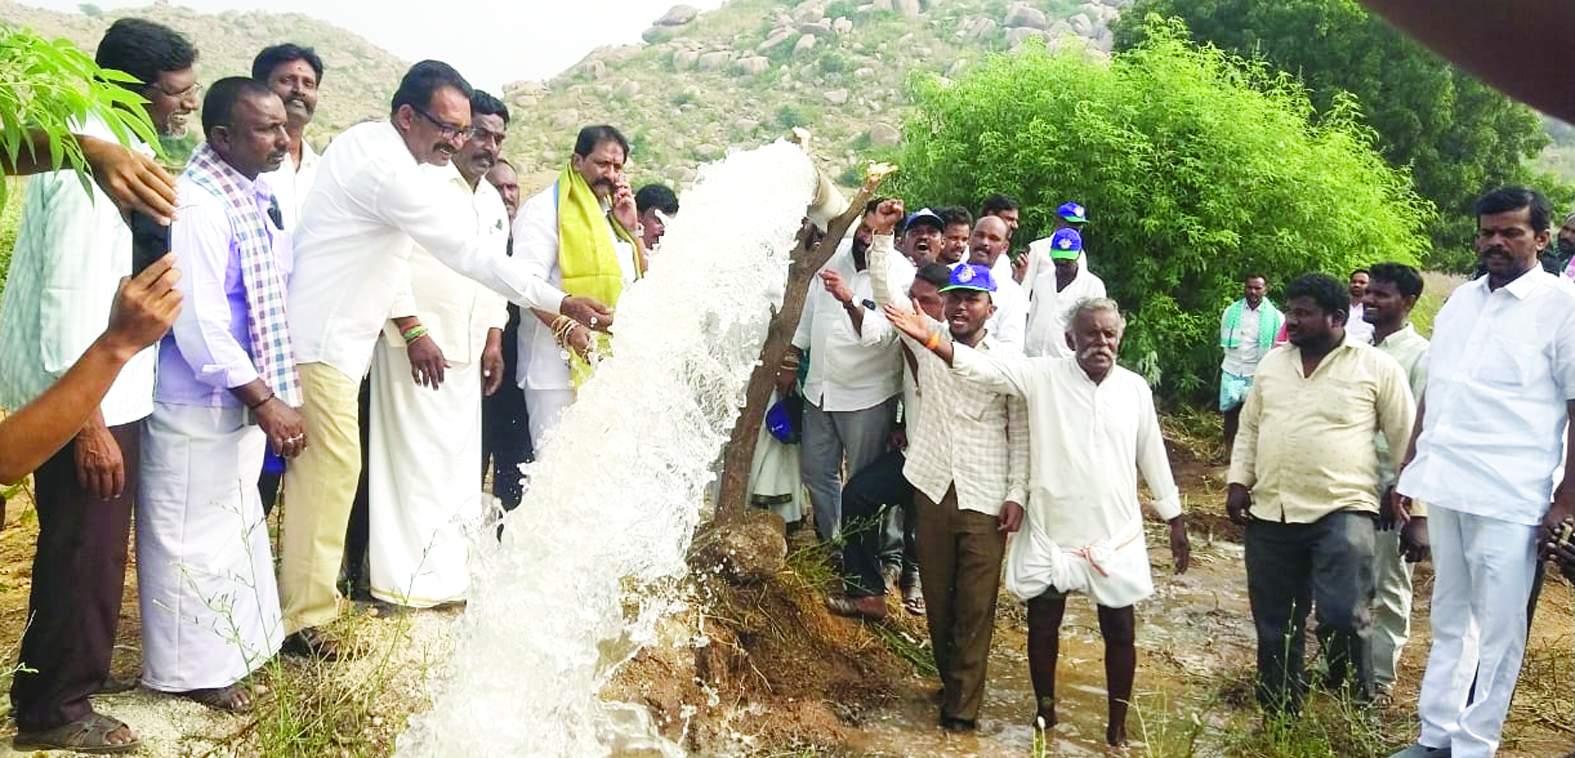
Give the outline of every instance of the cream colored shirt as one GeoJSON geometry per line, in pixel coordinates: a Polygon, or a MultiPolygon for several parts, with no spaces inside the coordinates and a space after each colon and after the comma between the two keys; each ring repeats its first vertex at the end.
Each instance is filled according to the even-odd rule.
{"type": "MultiPolygon", "coordinates": [[[[1427,364],[1426,357],[1429,346],[1428,340],[1420,335],[1411,323],[1407,323],[1403,328],[1390,335],[1374,347],[1394,358],[1406,372],[1409,386],[1416,401],[1420,403],[1427,379],[1427,364]]],[[[1396,472],[1392,465],[1391,445],[1383,434],[1379,434],[1376,441],[1376,448],[1379,456],[1380,474],[1380,495],[1395,484],[1396,472]]],[[[1414,501],[1410,511],[1414,515],[1425,515],[1425,507],[1418,508],[1419,501],[1414,501]]],[[[1410,437],[1404,437],[1393,443],[1403,448],[1408,445],[1410,437]]]]}
{"type": "MultiPolygon", "coordinates": [[[[402,298],[394,305],[392,317],[416,315],[449,363],[465,365],[479,360],[489,328],[505,328],[508,319],[507,302],[503,297],[445,266],[424,249],[416,248],[408,262],[410,300],[402,298]]],[[[427,169],[438,174],[449,191],[471,202],[478,234],[491,241],[500,255],[506,255],[510,229],[507,213],[500,196],[490,183],[482,180],[474,191],[451,163],[444,167],[431,166],[427,169]]],[[[405,349],[406,343],[391,319],[384,327],[384,336],[390,348],[405,349]]]]}
{"type": "MultiPolygon", "coordinates": [[[[1311,523],[1339,510],[1378,512],[1379,463],[1374,438],[1380,432],[1390,439],[1408,439],[1416,411],[1405,371],[1391,356],[1348,335],[1345,342],[1326,355],[1310,376],[1304,376],[1300,349],[1291,344],[1272,349],[1259,364],[1252,387],[1245,402],[1232,455],[1228,482],[1245,486],[1253,492],[1252,515],[1258,519],[1287,523],[1311,523]]],[[[1391,464],[1397,468],[1404,456],[1404,445],[1391,450],[1391,464]]]]}

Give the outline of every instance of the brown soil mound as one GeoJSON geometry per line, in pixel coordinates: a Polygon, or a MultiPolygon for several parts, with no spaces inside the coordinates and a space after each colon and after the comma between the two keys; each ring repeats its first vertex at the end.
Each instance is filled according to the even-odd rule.
{"type": "Polygon", "coordinates": [[[708,752],[719,749],[805,747],[835,750],[846,742],[846,727],[856,726],[868,710],[891,702],[901,684],[913,678],[916,671],[884,639],[925,640],[922,622],[904,616],[894,599],[890,620],[874,626],[832,615],[824,608],[825,586],[834,578],[821,553],[811,546],[789,554],[785,567],[755,583],[732,579],[734,572],[717,570],[705,545],[709,535],[700,534],[693,564],[691,610],[665,623],[660,642],[639,653],[604,691],[606,698],[647,705],[663,734],[693,751],[708,752]]]}

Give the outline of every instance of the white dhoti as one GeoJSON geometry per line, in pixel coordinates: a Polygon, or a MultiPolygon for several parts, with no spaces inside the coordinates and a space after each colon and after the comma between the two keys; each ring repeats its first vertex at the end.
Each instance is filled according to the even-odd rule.
{"type": "Polygon", "coordinates": [[[380,600],[418,609],[464,598],[468,589],[469,534],[482,522],[481,423],[481,379],[479,362],[449,366],[439,390],[418,386],[413,380],[406,350],[378,341],[371,375],[370,440],[368,453],[369,551],[371,593],[380,600]]]}
{"type": "Polygon", "coordinates": [[[1091,545],[1076,547],[1058,545],[1042,527],[1034,526],[1031,514],[1024,529],[1013,538],[1008,549],[1004,578],[1006,589],[1025,602],[1052,590],[1062,593],[1078,592],[1088,596],[1101,606],[1119,608],[1129,606],[1152,595],[1154,591],[1151,569],[1141,522],[1135,522],[1112,537],[1091,545]]]}
{"type": "MultiPolygon", "coordinates": [[[[749,497],[752,505],[772,510],[790,524],[798,522],[806,511],[806,494],[802,484],[798,446],[783,443],[770,434],[766,424],[762,423],[753,456],[749,484],[749,497]]],[[[777,396],[773,395],[770,406],[775,404],[777,396]]]]}
{"type": "Polygon", "coordinates": [[[575,391],[571,389],[536,389],[524,386],[523,391],[525,397],[532,445],[535,458],[541,458],[551,435],[560,420],[563,413],[575,400],[575,391]]]}
{"type": "Polygon", "coordinates": [[[226,687],[239,681],[277,654],[284,636],[274,568],[256,480],[267,440],[260,427],[246,424],[246,409],[156,403],[142,436],[140,485],[136,506],[136,550],[143,646],[143,684],[152,689],[173,692],[226,687]]]}

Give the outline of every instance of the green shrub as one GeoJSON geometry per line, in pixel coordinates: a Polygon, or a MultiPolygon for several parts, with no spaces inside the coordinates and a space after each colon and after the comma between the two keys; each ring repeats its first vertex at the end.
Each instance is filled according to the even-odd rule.
{"type": "Polygon", "coordinates": [[[814,115],[809,108],[784,103],[775,113],[775,123],[783,129],[791,129],[797,127],[806,126],[814,122],[814,115]]]}
{"type": "Polygon", "coordinates": [[[932,77],[916,81],[917,113],[904,128],[895,189],[912,203],[977,205],[988,193],[1007,192],[1025,203],[1019,246],[1047,232],[1056,205],[1073,198],[1089,207],[1091,223],[1085,233],[1092,267],[1130,317],[1122,355],[1129,366],[1139,366],[1169,398],[1201,400],[1209,395],[1218,369],[1217,332],[1220,309],[1239,294],[1239,276],[1248,269],[1262,271],[1277,283],[1311,270],[1342,272],[1378,260],[1414,262],[1427,243],[1424,231],[1434,212],[1411,188],[1408,176],[1383,162],[1348,99],[1315,124],[1305,91],[1293,80],[1213,49],[1192,47],[1179,23],[1154,22],[1144,43],[1104,65],[1072,52],[1052,54],[1039,49],[989,58],[947,87],[932,77]]]}

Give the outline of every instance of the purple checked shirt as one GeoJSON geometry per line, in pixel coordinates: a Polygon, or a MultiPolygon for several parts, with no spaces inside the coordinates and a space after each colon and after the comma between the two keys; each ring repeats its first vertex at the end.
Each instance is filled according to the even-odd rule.
{"type": "MultiPolygon", "coordinates": [[[[155,400],[166,403],[205,406],[238,406],[242,404],[229,390],[259,378],[252,360],[248,310],[240,253],[223,201],[198,188],[183,176],[176,184],[181,202],[171,229],[171,244],[182,276],[177,286],[185,300],[172,331],[161,342],[155,400]]],[[[267,226],[281,274],[287,281],[294,264],[290,236],[269,221],[267,226]]],[[[271,193],[261,176],[251,184],[259,208],[267,218],[271,193]]]]}

